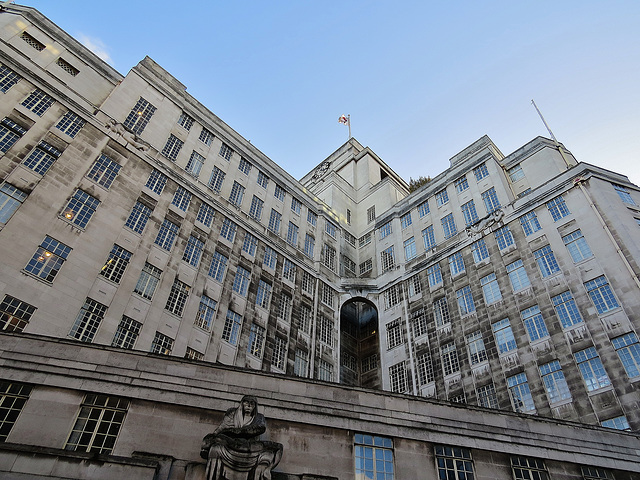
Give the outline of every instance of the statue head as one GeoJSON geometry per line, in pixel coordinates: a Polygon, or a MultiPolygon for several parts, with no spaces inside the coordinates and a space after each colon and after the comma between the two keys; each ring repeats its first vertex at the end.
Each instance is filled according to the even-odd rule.
{"type": "Polygon", "coordinates": [[[240,404],[240,408],[244,416],[254,416],[257,412],[257,407],[258,405],[256,397],[250,395],[246,395],[241,398],[240,404]]]}

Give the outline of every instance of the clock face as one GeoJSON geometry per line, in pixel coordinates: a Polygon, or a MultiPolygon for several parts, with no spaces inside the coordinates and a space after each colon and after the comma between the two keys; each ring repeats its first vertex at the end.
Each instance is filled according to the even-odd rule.
{"type": "Polygon", "coordinates": [[[319,166],[318,166],[313,176],[313,178],[318,178],[324,174],[329,168],[330,164],[329,162],[324,162],[319,166]]]}

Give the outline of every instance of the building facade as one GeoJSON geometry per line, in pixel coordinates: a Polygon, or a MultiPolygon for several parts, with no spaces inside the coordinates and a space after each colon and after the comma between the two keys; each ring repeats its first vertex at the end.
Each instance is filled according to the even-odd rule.
{"type": "MultiPolygon", "coordinates": [[[[490,413],[534,425],[519,413],[637,432],[640,428],[639,260],[640,256],[640,190],[621,174],[577,161],[562,145],[540,136],[505,157],[486,135],[452,158],[450,167],[416,192],[370,149],[352,138],[298,181],[187,93],[186,87],[148,57],[123,77],[34,9],[4,4],[0,11],[0,252],[1,329],[22,346],[36,338],[44,345],[81,352],[108,352],[113,358],[143,358],[142,353],[117,351],[125,349],[187,359],[181,360],[145,355],[161,365],[225,365],[242,378],[301,386],[333,382],[332,392],[387,391],[406,406],[437,405],[482,416],[490,413]]],[[[6,373],[7,388],[35,388],[28,376],[6,373]]],[[[580,427],[581,437],[606,431],[593,427],[580,427]]],[[[387,396],[369,392],[374,403],[387,396]]],[[[58,378],[51,388],[65,388],[58,378]]],[[[272,401],[274,413],[284,409],[272,401]]]]}

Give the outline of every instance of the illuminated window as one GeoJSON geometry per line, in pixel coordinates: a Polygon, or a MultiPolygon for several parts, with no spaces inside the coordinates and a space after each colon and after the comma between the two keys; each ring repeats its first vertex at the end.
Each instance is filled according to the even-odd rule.
{"type": "Polygon", "coordinates": [[[156,107],[151,104],[141,96],[138,101],[128,115],[123,124],[124,127],[138,135],[142,133],[152,116],[156,112],[156,107]]]}
{"type": "Polygon", "coordinates": [[[46,235],[42,243],[37,249],[29,263],[25,266],[24,270],[29,273],[47,282],[52,282],[71,251],[71,248],[46,235]]]}

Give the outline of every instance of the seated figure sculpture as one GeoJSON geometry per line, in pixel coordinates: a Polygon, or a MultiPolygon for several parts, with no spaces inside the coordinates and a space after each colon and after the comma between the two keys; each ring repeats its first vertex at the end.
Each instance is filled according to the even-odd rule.
{"type": "Polygon", "coordinates": [[[282,456],[283,446],[279,443],[259,440],[260,435],[266,431],[266,422],[264,416],[258,412],[258,403],[255,397],[246,395],[242,398],[238,406],[227,410],[219,427],[212,433],[204,437],[201,449],[201,457],[207,459],[206,480],[228,480],[241,478],[245,480],[271,480],[271,471],[279,462],[282,456]]]}

